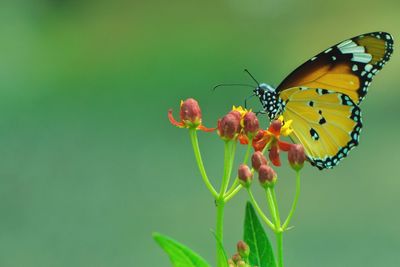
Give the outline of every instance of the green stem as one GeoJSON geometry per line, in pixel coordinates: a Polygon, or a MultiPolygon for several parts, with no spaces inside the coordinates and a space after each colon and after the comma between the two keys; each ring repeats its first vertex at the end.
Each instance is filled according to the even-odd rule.
{"type": "Polygon", "coordinates": [[[214,198],[218,198],[218,194],[211,183],[210,182],[206,173],[202,159],[198,142],[197,134],[196,129],[192,128],[189,131],[193,149],[198,167],[201,174],[203,180],[206,186],[213,196],[214,198]]]}
{"type": "Polygon", "coordinates": [[[216,243],[217,263],[218,267],[224,266],[226,264],[225,260],[224,253],[219,243],[223,244],[223,232],[224,212],[224,206],[225,204],[223,198],[222,200],[218,199],[216,202],[217,207],[216,214],[216,233],[215,233],[217,238],[216,243]]]}
{"type": "Polygon", "coordinates": [[[296,209],[300,193],[300,170],[296,171],[296,188],[295,197],[290,211],[287,218],[282,226],[282,230],[286,230],[289,225],[291,219],[296,209]]]}
{"type": "MultiPolygon", "coordinates": [[[[239,180],[237,176],[236,177],[232,185],[225,195],[225,199],[231,199],[235,194],[239,192],[242,187],[239,184],[239,180]]],[[[252,146],[252,139],[250,139],[247,147],[243,162],[243,164],[247,164],[247,162],[249,158],[252,146]]],[[[253,172],[253,169],[252,170],[253,172]]]]}
{"type": "Polygon", "coordinates": [[[272,188],[268,187],[266,191],[268,202],[274,219],[275,225],[275,230],[274,230],[276,238],[277,247],[278,263],[278,267],[283,267],[283,244],[282,246],[283,238],[283,231],[281,225],[279,210],[276,197],[275,190],[272,186],[272,188]]]}
{"type": "Polygon", "coordinates": [[[224,253],[219,243],[219,242],[223,245],[223,232],[224,210],[225,202],[224,197],[226,190],[228,186],[233,164],[235,151],[236,147],[236,140],[231,141],[225,141],[224,148],[224,167],[223,174],[220,191],[217,197],[216,202],[217,207],[216,222],[216,235],[217,239],[216,241],[217,261],[217,267],[226,266],[226,260],[224,256],[224,253]]]}
{"type": "Polygon", "coordinates": [[[270,212],[275,224],[276,229],[279,229],[276,227],[280,227],[281,226],[277,224],[277,216],[275,208],[275,206],[271,191],[271,188],[268,187],[265,191],[266,191],[267,202],[269,206],[270,212]]]}
{"type": "MultiPolygon", "coordinates": [[[[229,183],[229,178],[231,170],[232,164],[233,164],[231,158],[232,158],[230,145],[231,147],[231,141],[225,141],[224,148],[224,168],[221,186],[219,194],[219,198],[224,196],[227,187],[229,183]]],[[[231,149],[234,150],[234,148],[231,149]]]]}
{"type": "Polygon", "coordinates": [[[281,231],[277,232],[276,233],[277,251],[278,259],[278,267],[283,267],[283,232],[281,231]]]}
{"type": "Polygon", "coordinates": [[[274,231],[275,231],[275,227],[274,225],[268,218],[261,209],[255,199],[250,189],[251,188],[247,188],[247,191],[251,202],[255,209],[258,213],[259,215],[266,224],[274,231]]]}
{"type": "Polygon", "coordinates": [[[238,184],[240,185],[236,186],[237,187],[233,189],[235,190],[231,190],[230,194],[229,192],[225,194],[225,199],[224,197],[225,202],[227,202],[234,196],[242,189],[242,185],[238,184]]]}

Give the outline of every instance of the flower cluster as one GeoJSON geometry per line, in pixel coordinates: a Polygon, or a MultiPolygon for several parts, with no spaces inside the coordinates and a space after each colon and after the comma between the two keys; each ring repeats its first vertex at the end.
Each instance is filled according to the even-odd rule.
{"type": "Polygon", "coordinates": [[[231,267],[250,267],[250,265],[248,262],[248,258],[250,253],[250,249],[248,245],[243,241],[239,241],[237,244],[237,252],[229,259],[228,260],[228,266],[231,267]]]}
{"type": "Polygon", "coordinates": [[[176,121],[173,116],[171,108],[168,112],[168,117],[171,123],[176,126],[182,128],[186,128],[200,130],[207,132],[211,132],[217,129],[217,132],[221,139],[228,141],[238,139],[242,145],[251,142],[252,146],[255,151],[260,151],[269,150],[269,159],[274,166],[281,166],[280,151],[289,152],[288,155],[289,162],[294,169],[301,169],[305,159],[304,148],[298,144],[292,144],[281,140],[281,136],[285,137],[290,135],[293,131],[291,128],[292,120],[284,121],[282,116],[271,122],[270,126],[265,130],[260,128],[258,119],[255,113],[240,106],[238,107],[233,106],[232,110],[218,120],[216,128],[207,128],[202,123],[202,115],[201,110],[197,101],[191,98],[181,102],[180,107],[180,122],[176,121]]]}
{"type": "MultiPolygon", "coordinates": [[[[197,101],[191,98],[180,103],[180,121],[175,120],[172,114],[172,110],[168,110],[168,117],[171,123],[175,126],[188,129],[194,153],[199,170],[204,183],[214,198],[217,212],[216,221],[216,227],[217,267],[226,266],[226,258],[223,248],[223,222],[225,204],[243,188],[247,191],[251,204],[264,222],[276,233],[279,266],[283,266],[282,261],[282,233],[287,230],[296,207],[300,188],[300,172],[306,159],[305,151],[301,144],[294,144],[283,141],[281,137],[287,137],[292,133],[291,120],[285,121],[282,116],[272,121],[267,129],[260,128],[259,122],[255,113],[242,107],[235,107],[217,121],[215,129],[206,127],[202,124],[202,113],[197,101]],[[224,143],[223,175],[220,183],[220,187],[217,191],[204,166],[197,135],[198,130],[209,132],[215,131],[224,143]],[[281,220],[275,193],[275,189],[277,181],[277,174],[273,166],[281,166],[280,152],[287,152],[289,165],[296,171],[296,191],[292,206],[286,220],[281,220]],[[272,220],[261,209],[253,195],[251,186],[255,172],[267,200],[272,220]],[[247,146],[246,152],[242,162],[237,169],[237,177],[231,184],[230,182],[233,166],[235,161],[236,147],[239,143],[247,146]],[[251,154],[251,168],[247,164],[251,154]],[[250,154],[253,147],[254,153],[250,154]],[[267,154],[269,159],[263,154],[267,154]]],[[[237,252],[228,261],[229,267],[248,267],[253,266],[254,262],[249,263],[250,255],[249,246],[241,240],[237,245],[237,252]]]]}

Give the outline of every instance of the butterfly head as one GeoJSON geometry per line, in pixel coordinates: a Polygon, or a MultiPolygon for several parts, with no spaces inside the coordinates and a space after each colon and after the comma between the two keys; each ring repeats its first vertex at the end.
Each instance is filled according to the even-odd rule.
{"type": "Polygon", "coordinates": [[[282,109],[282,100],[278,97],[277,92],[276,92],[274,87],[265,83],[260,83],[253,91],[255,95],[259,98],[264,109],[270,119],[275,119],[281,113],[282,109]]]}
{"type": "Polygon", "coordinates": [[[259,97],[263,95],[267,92],[273,93],[274,91],[275,93],[275,88],[270,85],[269,85],[265,83],[260,83],[254,90],[255,95],[259,97]]]}

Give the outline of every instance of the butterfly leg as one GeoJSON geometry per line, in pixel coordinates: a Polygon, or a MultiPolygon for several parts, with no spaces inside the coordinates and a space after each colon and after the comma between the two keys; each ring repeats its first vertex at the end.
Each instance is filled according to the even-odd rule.
{"type": "Polygon", "coordinates": [[[247,101],[251,98],[255,96],[255,94],[253,94],[245,98],[244,102],[244,106],[247,110],[247,101]]]}

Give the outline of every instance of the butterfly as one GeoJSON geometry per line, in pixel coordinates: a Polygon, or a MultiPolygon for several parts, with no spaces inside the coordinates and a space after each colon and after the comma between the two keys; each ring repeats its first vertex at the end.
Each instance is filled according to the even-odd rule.
{"type": "Polygon", "coordinates": [[[275,88],[265,83],[261,83],[254,89],[254,93],[260,100],[265,112],[272,121],[282,114],[284,121],[292,120],[292,133],[289,137],[296,143],[301,143],[304,147],[308,159],[312,165],[320,169],[332,168],[348,155],[349,151],[358,145],[362,122],[360,104],[367,94],[367,90],[373,78],[382,68],[389,59],[393,51],[393,37],[387,32],[373,32],[354,37],[343,41],[329,48],[307,61],[292,72],[275,88]]]}

